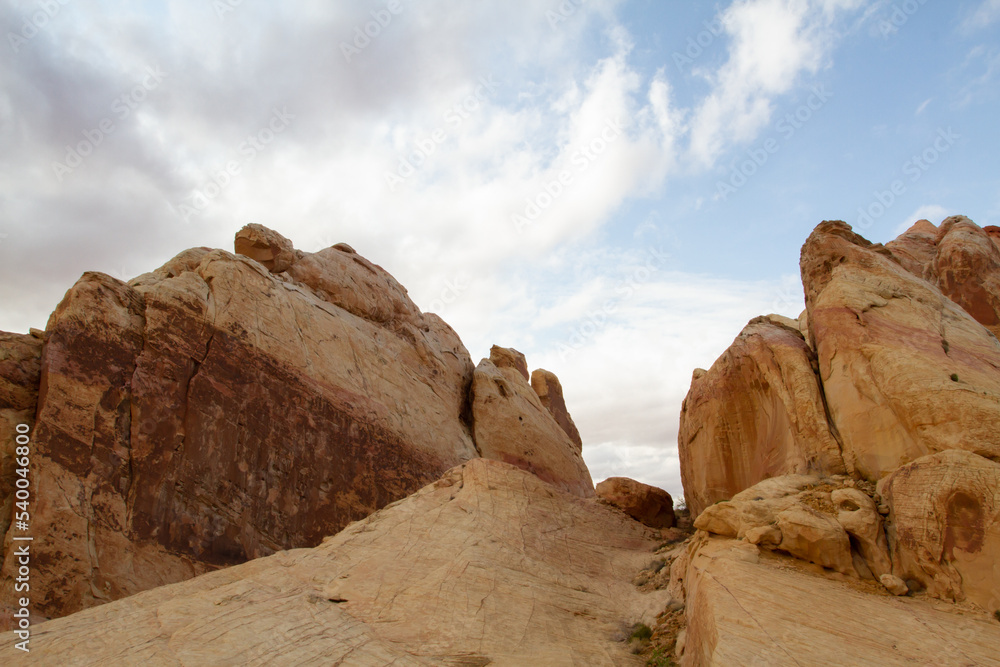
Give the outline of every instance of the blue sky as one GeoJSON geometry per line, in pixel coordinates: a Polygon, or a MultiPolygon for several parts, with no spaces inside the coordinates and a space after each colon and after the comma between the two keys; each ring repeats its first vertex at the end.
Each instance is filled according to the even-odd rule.
{"type": "Polygon", "coordinates": [[[557,372],[584,440],[584,455],[596,480],[623,474],[680,493],[676,448],[677,416],[694,367],[709,367],[751,317],[772,311],[795,317],[803,308],[797,254],[809,231],[822,219],[844,219],[873,241],[888,241],[915,220],[964,213],[981,225],[1000,224],[999,152],[1000,0],[744,0],[714,3],[595,0],[297,2],[270,4],[249,1],[131,3],[108,0],[0,1],[0,330],[40,329],[66,289],[87,269],[127,279],[154,268],[189,246],[231,247],[234,232],[250,221],[273,227],[309,252],[344,240],[397,276],[421,308],[437,312],[456,328],[476,361],[495,343],[523,350],[530,364],[557,372]]]}

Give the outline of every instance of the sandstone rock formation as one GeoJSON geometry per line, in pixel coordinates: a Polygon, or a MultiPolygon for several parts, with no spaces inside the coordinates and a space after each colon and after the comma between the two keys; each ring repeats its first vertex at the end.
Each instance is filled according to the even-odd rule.
{"type": "Polygon", "coordinates": [[[902,267],[918,277],[925,278],[934,260],[937,250],[937,241],[939,230],[934,224],[924,218],[913,224],[909,229],[892,241],[888,242],[885,246],[902,267]]]}
{"type": "Polygon", "coordinates": [[[736,493],[768,477],[785,474],[815,472],[834,474],[845,472],[839,446],[828,425],[823,398],[815,369],[816,357],[797,329],[774,318],[761,317],[752,320],[710,370],[695,373],[689,392],[683,403],[678,441],[682,476],[686,500],[694,517],[714,501],[730,498],[736,493]]]}
{"type": "Polygon", "coordinates": [[[899,266],[885,249],[871,244],[841,222],[820,223],[803,247],[800,261],[811,333],[819,363],[821,383],[833,426],[839,434],[847,471],[874,482],[903,464],[930,453],[956,448],[1000,458],[1000,454],[1000,343],[984,327],[932,285],[899,266]]]}
{"type": "Polygon", "coordinates": [[[1000,610],[1000,468],[1000,464],[967,451],[949,450],[920,458],[900,468],[879,482],[879,490],[891,508],[888,520],[888,533],[893,562],[893,574],[904,580],[917,581],[931,596],[959,600],[968,599],[989,610],[1000,610]]]}
{"type": "MultiPolygon", "coordinates": [[[[238,236],[265,264],[219,250],[193,249],[180,254],[159,270],[124,283],[99,273],[84,274],[50,318],[41,367],[31,475],[38,485],[32,530],[47,539],[37,542],[34,609],[44,615],[66,613],[289,547],[314,546],[324,537],[423,486],[454,465],[477,456],[466,417],[473,365],[458,336],[436,316],[422,314],[387,272],[347,250],[332,248],[306,256],[276,275],[291,252],[278,235],[245,229],[238,236]]],[[[4,567],[4,599],[9,599],[11,569],[4,567]]]]}
{"type": "MultiPolygon", "coordinates": [[[[18,425],[22,425],[29,430],[33,428],[40,374],[42,343],[42,335],[21,335],[0,332],[0,540],[6,534],[11,521],[15,487],[15,450],[18,425]]],[[[0,551],[0,567],[4,559],[4,552],[0,551]]]]}
{"type": "MultiPolygon", "coordinates": [[[[58,616],[288,548],[307,547],[438,478],[445,470],[480,455],[514,463],[580,496],[593,496],[593,486],[579,450],[557,421],[562,414],[571,426],[556,376],[543,372],[551,413],[531,387],[524,357],[515,351],[496,347],[493,376],[473,393],[473,363],[455,332],[436,315],[422,313],[392,276],[342,243],[312,254],[296,251],[288,239],[260,225],[247,225],[235,237],[236,254],[201,247],[184,251],[159,269],[125,283],[100,273],[87,273],[67,292],[42,335],[0,337],[0,432],[24,421],[32,428],[33,534],[47,537],[35,544],[32,608],[40,617],[58,616]],[[483,444],[473,442],[473,418],[483,444]]],[[[10,517],[10,456],[5,451],[0,486],[4,533],[10,517]]],[[[0,569],[0,617],[11,605],[14,564],[0,569]]]]}
{"type": "Polygon", "coordinates": [[[1000,249],[988,233],[963,216],[955,216],[945,220],[941,225],[937,238],[936,253],[931,266],[932,274],[942,292],[961,307],[996,336],[1000,336],[1000,249]]]}
{"type": "Polygon", "coordinates": [[[580,451],[542,404],[538,396],[528,383],[526,365],[522,363],[510,363],[521,353],[503,348],[493,347],[490,359],[483,359],[475,369],[472,386],[472,416],[474,440],[479,453],[482,457],[512,464],[532,472],[545,481],[559,488],[583,497],[594,496],[593,483],[580,451]]]}
{"type": "MultiPolygon", "coordinates": [[[[518,468],[477,458],[447,473],[441,480],[353,525],[315,548],[287,551],[48,622],[32,641],[31,659],[39,664],[92,665],[182,664],[531,665],[641,665],[644,661],[630,654],[626,645],[610,639],[621,624],[650,619],[669,599],[665,591],[641,594],[624,575],[647,563],[653,546],[652,532],[602,504],[561,492],[518,468]]],[[[10,635],[0,635],[0,664],[11,664],[16,654],[10,635]]]]}
{"type": "MultiPolygon", "coordinates": [[[[799,257],[807,308],[796,323],[773,317],[755,319],[709,371],[696,372],[682,412],[679,444],[685,493],[696,515],[695,527],[712,534],[739,539],[771,552],[784,552],[848,576],[877,581],[894,595],[921,595],[967,602],[991,613],[1000,610],[997,498],[1000,492],[1000,344],[993,332],[1000,302],[999,259],[994,235],[959,215],[936,226],[922,220],[886,247],[868,242],[841,221],[822,222],[808,238],[799,257]],[[803,412],[814,415],[813,432],[828,433],[844,463],[842,469],[783,470],[781,466],[748,475],[746,462],[773,456],[775,437],[761,437],[759,424],[803,412]],[[780,393],[792,377],[809,377],[806,368],[817,368],[815,392],[780,393]],[[763,479],[775,474],[815,471],[815,476],[791,475],[763,479]],[[796,344],[795,330],[803,333],[808,345],[796,344]],[[796,354],[775,355],[774,349],[794,350],[796,354]],[[753,334],[768,343],[749,344],[753,334]]],[[[782,423],[777,440],[790,452],[804,450],[789,434],[796,432],[782,423]]]]}
{"type": "Polygon", "coordinates": [[[611,477],[597,484],[596,493],[598,497],[623,511],[633,518],[648,526],[655,528],[670,528],[676,524],[672,498],[666,491],[628,478],[620,477],[611,477]]]}
{"type": "Polygon", "coordinates": [[[234,242],[234,249],[236,254],[246,256],[259,262],[272,273],[280,273],[286,271],[298,258],[294,248],[292,242],[280,234],[259,224],[252,223],[243,227],[236,235],[234,242]]]}
{"type": "Polygon", "coordinates": [[[537,369],[531,372],[530,382],[533,389],[539,397],[542,404],[549,412],[574,444],[578,450],[582,450],[582,440],[578,430],[566,406],[562,387],[557,376],[552,372],[542,369],[537,369]]]}

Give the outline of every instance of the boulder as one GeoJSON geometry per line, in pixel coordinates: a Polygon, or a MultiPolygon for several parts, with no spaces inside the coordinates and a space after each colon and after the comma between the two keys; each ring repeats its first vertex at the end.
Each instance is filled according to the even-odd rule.
{"type": "Polygon", "coordinates": [[[854,233],[845,222],[821,222],[803,246],[800,260],[811,334],[814,341],[823,391],[834,430],[839,434],[845,465],[851,474],[874,482],[904,464],[930,453],[956,448],[1000,458],[1000,350],[1000,341],[934,286],[910,273],[892,258],[889,250],[876,246],[854,233]]]}
{"type": "MultiPolygon", "coordinates": [[[[669,602],[667,591],[639,592],[628,575],[645,565],[655,544],[652,531],[597,502],[561,492],[519,468],[476,458],[411,496],[356,523],[314,548],[286,551],[48,622],[31,641],[31,659],[38,664],[141,665],[263,664],[450,665],[579,665],[608,666],[640,664],[626,644],[611,639],[622,623],[654,623],[655,614],[669,602]]],[[[12,634],[0,635],[0,664],[21,664],[12,634]]]]}
{"type": "Polygon", "coordinates": [[[578,449],[582,450],[582,440],[578,430],[566,406],[562,387],[557,376],[552,372],[542,369],[537,369],[531,372],[530,382],[533,389],[539,397],[542,404],[549,412],[578,449]]]}
{"type": "Polygon", "coordinates": [[[493,345],[490,350],[490,360],[498,369],[508,368],[516,370],[526,381],[530,380],[526,359],[524,355],[516,349],[497,346],[493,345]]]}
{"type": "Polygon", "coordinates": [[[793,473],[839,474],[845,471],[838,443],[829,427],[817,374],[815,355],[795,326],[775,318],[761,317],[750,321],[726,352],[705,372],[695,374],[681,410],[678,445],[685,496],[694,517],[715,501],[726,499],[766,478],[793,473]]]}
{"type": "MultiPolygon", "coordinates": [[[[284,273],[273,273],[260,262],[219,250],[193,249],[127,284],[98,273],[85,273],[50,317],[42,358],[31,474],[37,486],[32,532],[47,537],[35,543],[32,608],[42,616],[57,616],[289,548],[315,546],[324,537],[437,479],[444,471],[477,455],[467,419],[473,364],[457,335],[437,316],[423,316],[386,272],[355,255],[336,248],[305,256],[284,273]]],[[[0,589],[9,601],[13,570],[5,565],[0,589]]]]}
{"type": "Polygon", "coordinates": [[[1000,464],[967,451],[951,450],[920,458],[898,469],[879,482],[879,491],[891,508],[887,523],[894,575],[904,580],[919,582],[929,595],[952,600],[967,599],[992,612],[1000,609],[1000,464]]]}
{"type": "Polygon", "coordinates": [[[293,265],[297,258],[292,242],[277,232],[255,223],[251,223],[243,227],[236,235],[234,242],[234,249],[237,255],[242,255],[259,262],[272,273],[280,273],[285,271],[293,265]]]}
{"type": "Polygon", "coordinates": [[[876,579],[891,574],[892,568],[882,519],[872,498],[857,488],[842,488],[831,491],[831,500],[837,508],[837,520],[852,539],[852,545],[864,561],[866,570],[876,579]]]}
{"type": "Polygon", "coordinates": [[[648,526],[655,528],[669,528],[676,525],[671,495],[663,490],[625,477],[611,477],[597,484],[596,493],[598,497],[620,509],[633,518],[648,526]]]}
{"type": "MultiPolygon", "coordinates": [[[[595,496],[593,483],[580,451],[541,403],[518,364],[498,367],[489,359],[483,359],[475,369],[472,385],[472,418],[475,443],[481,457],[502,461],[529,471],[556,487],[583,497],[595,496]]],[[[496,352],[503,348],[494,348],[490,355],[500,359],[515,358],[514,351],[496,352]]]]}
{"type": "Polygon", "coordinates": [[[977,321],[988,329],[996,336],[1000,336],[1000,250],[988,234],[964,216],[954,216],[943,221],[937,237],[936,252],[931,267],[936,283],[943,293],[963,308],[977,321]]]}
{"type": "Polygon", "coordinates": [[[707,508],[695,519],[694,528],[718,535],[742,539],[764,548],[781,550],[796,557],[848,575],[856,576],[849,537],[835,516],[829,487],[840,482],[806,475],[788,475],[766,480],[735,495],[732,500],[719,502],[707,508]]]}

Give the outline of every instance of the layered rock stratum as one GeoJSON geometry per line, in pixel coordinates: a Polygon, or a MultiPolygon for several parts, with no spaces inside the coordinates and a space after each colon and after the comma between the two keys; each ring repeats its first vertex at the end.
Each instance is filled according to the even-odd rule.
{"type": "MultiPolygon", "coordinates": [[[[528,384],[527,366],[507,399],[492,403],[497,384],[491,380],[474,392],[472,358],[454,331],[435,314],[421,312],[394,277],[343,243],[312,254],[295,250],[288,238],[259,225],[248,225],[235,236],[237,254],[204,248],[186,250],[160,268],[126,283],[101,273],[86,273],[68,292],[51,317],[44,333],[0,337],[0,428],[5,446],[13,444],[13,425],[24,423],[32,429],[33,534],[46,536],[34,544],[33,610],[42,617],[58,616],[289,548],[316,546],[325,537],[436,480],[448,469],[481,455],[518,464],[583,496],[593,495],[593,486],[579,451],[528,384]],[[490,431],[518,423],[526,434],[513,449],[490,431]]],[[[5,452],[0,486],[5,534],[10,517],[12,452],[5,452]]],[[[0,603],[12,606],[15,566],[9,557],[3,562],[0,603]]],[[[15,548],[8,533],[4,553],[15,548]]]]}

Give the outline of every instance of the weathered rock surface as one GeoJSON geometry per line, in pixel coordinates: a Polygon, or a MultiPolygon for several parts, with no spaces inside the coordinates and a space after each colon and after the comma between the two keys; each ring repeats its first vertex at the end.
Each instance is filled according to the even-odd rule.
{"type": "Polygon", "coordinates": [[[596,493],[598,497],[617,507],[633,518],[648,526],[655,528],[669,528],[676,525],[672,498],[666,491],[628,478],[620,477],[611,477],[597,484],[596,493]]]}
{"type": "Polygon", "coordinates": [[[567,408],[563,394],[563,390],[558,378],[554,373],[543,369],[532,370],[530,381],[532,387],[538,396],[542,404],[550,413],[559,425],[578,449],[582,451],[582,440],[578,430],[567,408]]]}
{"type": "Polygon", "coordinates": [[[895,471],[879,483],[879,490],[890,506],[888,532],[893,562],[893,574],[904,580],[917,581],[932,596],[949,599],[967,599],[991,611],[1000,610],[1000,470],[1000,464],[966,451],[951,450],[917,459],[895,471]]]}
{"type": "Polygon", "coordinates": [[[840,437],[845,465],[851,473],[874,482],[904,464],[925,455],[954,448],[1000,459],[1000,345],[995,336],[932,285],[916,277],[891,258],[890,252],[859,237],[843,222],[823,222],[812,233],[801,251],[801,265],[811,336],[815,342],[823,391],[833,424],[840,437]]]}
{"type": "Polygon", "coordinates": [[[888,242],[885,246],[902,266],[917,277],[926,278],[934,260],[937,250],[937,241],[939,229],[932,223],[924,218],[913,224],[909,229],[892,241],[888,242]]]}
{"type": "MultiPolygon", "coordinates": [[[[422,314],[388,273],[352,252],[336,247],[303,257],[279,274],[288,249],[280,239],[267,246],[274,257],[254,260],[207,248],[187,250],[158,270],[125,284],[103,274],[87,273],[68,293],[50,319],[42,359],[31,475],[37,486],[32,532],[47,537],[35,543],[32,607],[42,615],[63,614],[291,547],[315,546],[322,538],[425,485],[450,468],[477,455],[466,418],[473,365],[458,336],[436,316],[422,314]]],[[[6,566],[0,588],[9,600],[11,570],[6,566]]]]}
{"type": "Polygon", "coordinates": [[[746,544],[727,539],[702,537],[693,540],[686,558],[675,561],[678,573],[670,587],[685,594],[686,629],[681,666],[800,667],[804,665],[877,665],[882,666],[929,665],[958,667],[1000,665],[996,648],[1000,643],[1000,624],[986,614],[922,598],[896,597],[873,588],[870,592],[857,585],[817,575],[793,560],[763,551],[758,558],[748,557],[746,544]]]}
{"type": "Polygon", "coordinates": [[[682,479],[687,502],[694,517],[715,501],[726,499],[768,477],[794,473],[838,474],[845,471],[838,443],[830,431],[817,375],[815,356],[797,329],[776,319],[763,317],[752,320],[710,370],[694,377],[682,408],[678,440],[682,479]]]}
{"type": "MultiPolygon", "coordinates": [[[[0,542],[6,533],[11,522],[15,487],[15,450],[18,425],[22,425],[30,431],[34,425],[41,366],[42,336],[25,335],[0,332],[0,542]]],[[[0,566],[4,559],[4,552],[0,552],[0,566]]]]}
{"type": "Polygon", "coordinates": [[[246,256],[259,262],[272,273],[280,273],[286,271],[298,258],[294,248],[292,242],[277,232],[258,224],[251,223],[243,227],[235,236],[234,247],[236,254],[246,256]]]}
{"type": "MultiPolygon", "coordinates": [[[[628,580],[650,558],[652,532],[600,503],[563,493],[522,470],[498,462],[476,459],[447,473],[441,480],[353,525],[315,548],[287,551],[94,608],[36,627],[30,659],[37,664],[84,665],[316,664],[405,665],[641,665],[644,661],[610,638],[621,624],[650,619],[669,599],[664,591],[642,594],[628,580]]],[[[14,664],[16,653],[9,633],[0,644],[0,664],[14,664]]]]}
{"type": "Polygon", "coordinates": [[[836,517],[831,495],[831,481],[808,475],[787,475],[766,480],[735,495],[732,500],[719,502],[709,507],[696,518],[693,527],[721,536],[744,539],[763,548],[781,550],[799,558],[845,574],[856,576],[849,536],[836,517]]]}
{"type": "Polygon", "coordinates": [[[953,216],[942,222],[938,235],[935,255],[931,267],[932,274],[942,292],[969,313],[974,319],[987,328],[996,336],[1000,336],[1000,249],[988,233],[963,216],[953,216]]]}
{"type": "MultiPolygon", "coordinates": [[[[499,367],[490,359],[483,359],[475,369],[472,385],[472,417],[475,443],[481,457],[510,463],[535,474],[543,480],[559,488],[583,497],[591,497],[595,495],[593,483],[580,451],[542,404],[538,396],[528,383],[526,370],[522,371],[519,363],[499,367]]],[[[495,347],[490,356],[501,362],[515,356],[496,351],[504,349],[495,347]]]]}
{"type": "Polygon", "coordinates": [[[509,368],[517,371],[523,377],[525,381],[530,381],[529,373],[526,359],[524,355],[516,349],[510,348],[505,348],[497,345],[493,345],[490,350],[490,361],[499,369],[509,368]]]}

